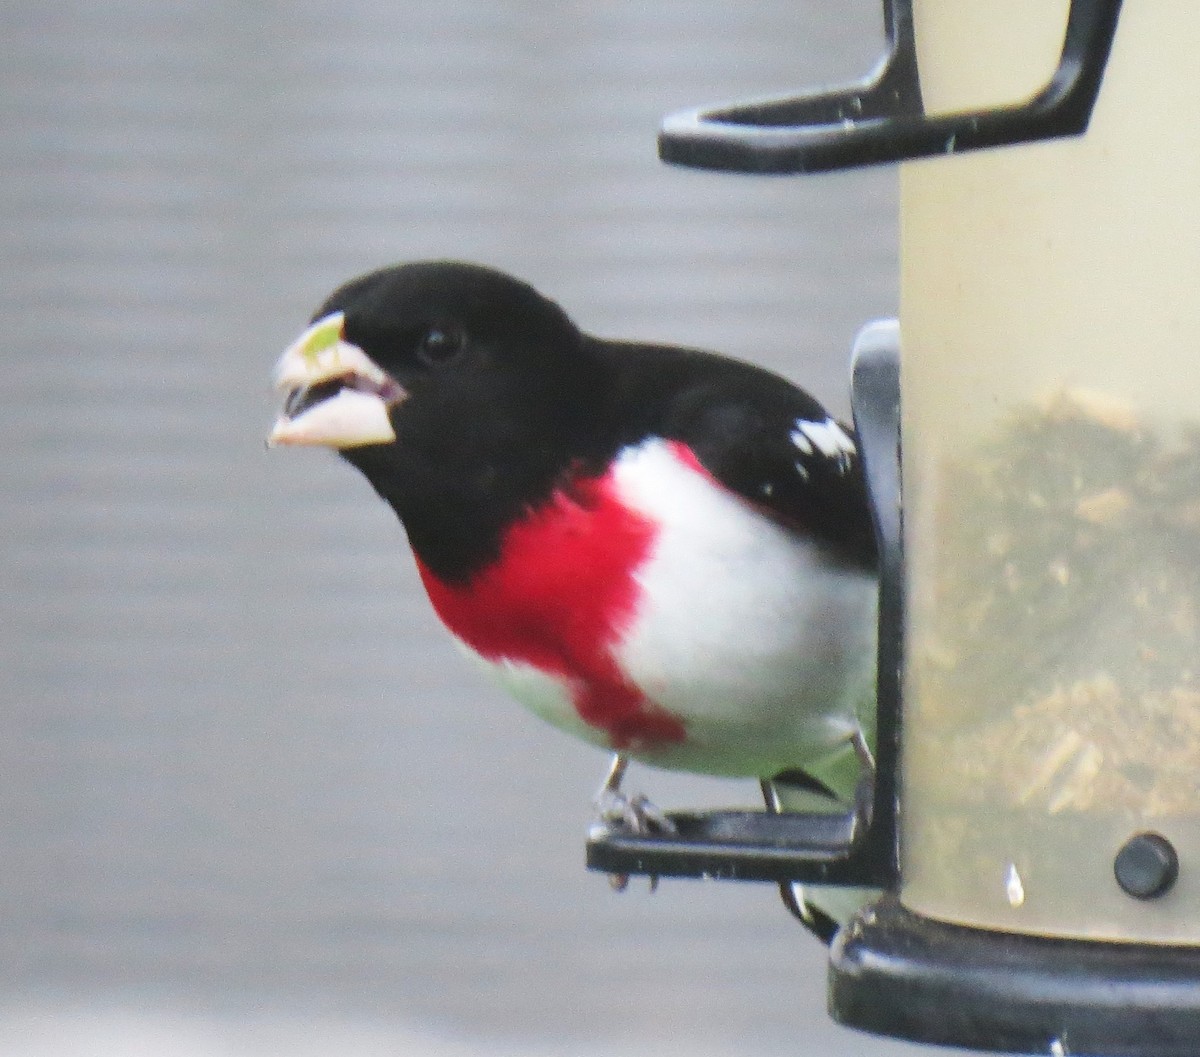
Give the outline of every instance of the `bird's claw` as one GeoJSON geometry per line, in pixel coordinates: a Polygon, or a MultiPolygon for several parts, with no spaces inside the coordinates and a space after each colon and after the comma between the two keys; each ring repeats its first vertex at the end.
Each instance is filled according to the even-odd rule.
{"type": "MultiPolygon", "coordinates": [[[[607,875],[610,886],[614,892],[623,892],[627,889],[630,878],[630,874],[620,873],[611,873],[607,875]]],[[[655,873],[648,876],[648,889],[650,893],[656,892],[660,878],[655,873]]]]}
{"type": "Polygon", "coordinates": [[[676,834],[677,828],[668,816],[645,796],[640,793],[629,798],[617,791],[605,791],[598,799],[597,808],[600,821],[610,826],[616,825],[637,836],[650,836],[662,834],[676,834]]]}
{"type": "MultiPolygon", "coordinates": [[[[678,833],[677,828],[668,816],[644,795],[640,794],[628,798],[617,790],[605,788],[597,799],[597,808],[599,820],[606,825],[619,827],[635,836],[648,836],[678,833]]],[[[629,886],[629,874],[614,873],[607,876],[613,891],[623,891],[629,886]]],[[[657,875],[649,875],[649,891],[656,891],[659,879],[657,875]]]]}

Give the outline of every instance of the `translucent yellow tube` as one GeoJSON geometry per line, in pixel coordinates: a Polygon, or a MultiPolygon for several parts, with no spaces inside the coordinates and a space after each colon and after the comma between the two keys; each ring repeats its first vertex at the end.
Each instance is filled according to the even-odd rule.
{"type": "MultiPolygon", "coordinates": [[[[902,167],[902,302],[906,548],[909,563],[902,818],[903,902],[918,913],[963,923],[1019,931],[1116,939],[1200,942],[1200,243],[1200,78],[1196,74],[1200,5],[1184,0],[1126,2],[1091,127],[1085,137],[911,163],[902,167]],[[1164,834],[1180,853],[1179,881],[1159,899],[1134,900],[1114,882],[1113,858],[1129,837],[1145,829],[1164,834]]],[[[1044,82],[1057,62],[1067,6],[1065,0],[926,1],[917,3],[917,40],[926,102],[934,112],[1021,100],[1044,82]]]]}

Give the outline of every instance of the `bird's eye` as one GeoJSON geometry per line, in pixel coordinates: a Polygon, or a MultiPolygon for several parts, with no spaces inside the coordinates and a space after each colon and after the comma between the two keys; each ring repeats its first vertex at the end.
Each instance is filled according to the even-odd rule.
{"type": "Polygon", "coordinates": [[[465,335],[459,328],[449,325],[439,325],[430,328],[421,338],[417,350],[418,357],[427,364],[443,363],[451,359],[461,352],[465,344],[465,335]]]}

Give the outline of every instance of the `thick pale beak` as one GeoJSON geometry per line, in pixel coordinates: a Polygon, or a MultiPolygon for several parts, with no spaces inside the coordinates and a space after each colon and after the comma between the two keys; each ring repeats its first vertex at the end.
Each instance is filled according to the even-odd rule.
{"type": "Polygon", "coordinates": [[[307,329],[282,355],[275,372],[275,386],[284,396],[284,407],[267,440],[268,445],[311,445],[345,448],[394,442],[396,438],[389,416],[390,409],[408,396],[404,390],[357,346],[344,340],[344,315],[340,311],[322,318],[307,329]]]}

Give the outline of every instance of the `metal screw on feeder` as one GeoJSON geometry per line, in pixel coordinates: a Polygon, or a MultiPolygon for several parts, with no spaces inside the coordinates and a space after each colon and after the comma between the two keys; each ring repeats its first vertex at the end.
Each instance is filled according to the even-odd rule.
{"type": "MultiPolygon", "coordinates": [[[[957,0],[883,0],[890,51],[872,77],[841,89],[685,112],[666,119],[659,143],[665,161],[748,173],[816,171],[901,160],[904,536],[885,574],[881,651],[896,651],[903,686],[888,688],[889,659],[880,659],[880,784],[872,830],[899,825],[898,884],[842,930],[831,951],[830,1010],[842,1022],[881,1034],[991,1050],[1180,1057],[1200,1049],[1200,802],[1194,775],[1200,764],[1200,330],[1200,209],[1195,205],[1200,146],[1187,117],[1200,111],[1200,81],[1193,71],[1200,5],[1180,0],[957,0]],[[899,774],[889,773],[889,749],[899,745],[899,774]]],[[[804,847],[797,847],[786,876],[804,875],[804,847]]]]}

